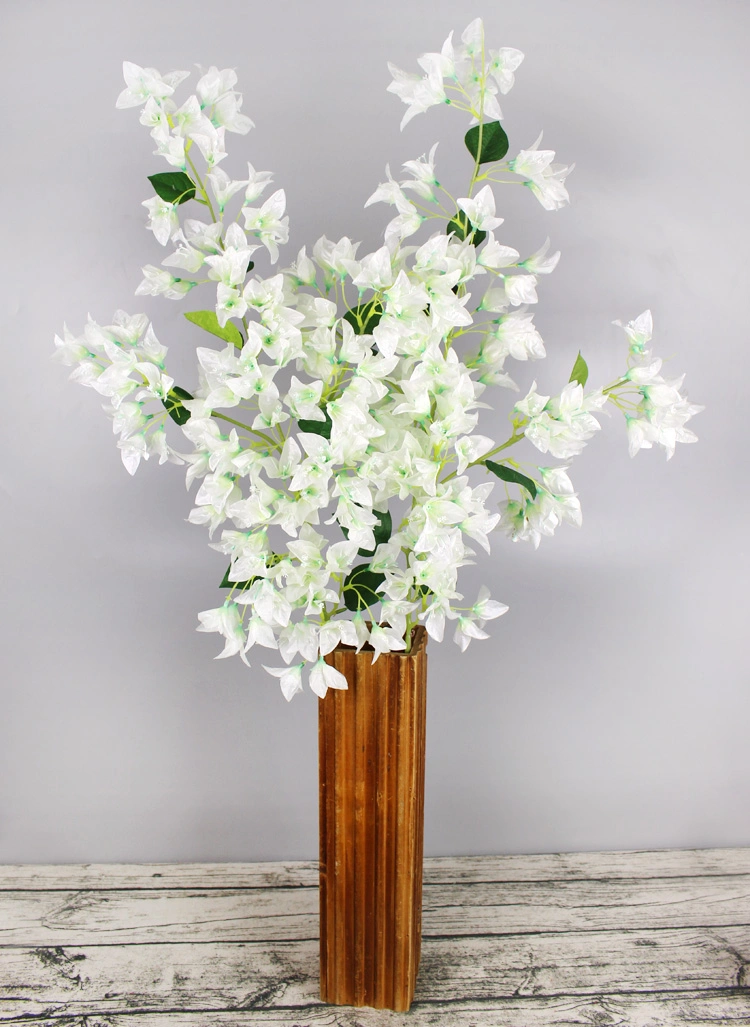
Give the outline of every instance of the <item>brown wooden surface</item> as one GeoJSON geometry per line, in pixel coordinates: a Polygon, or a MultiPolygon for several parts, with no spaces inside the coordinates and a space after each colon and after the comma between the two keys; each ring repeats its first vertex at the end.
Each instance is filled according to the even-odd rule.
{"type": "Polygon", "coordinates": [[[411,654],[384,654],[373,664],[373,653],[342,647],[325,658],[348,678],[348,690],[330,690],[319,703],[320,832],[320,926],[321,998],[328,1003],[408,1011],[415,991],[421,941],[426,689],[426,631],[417,627],[411,654]]]}

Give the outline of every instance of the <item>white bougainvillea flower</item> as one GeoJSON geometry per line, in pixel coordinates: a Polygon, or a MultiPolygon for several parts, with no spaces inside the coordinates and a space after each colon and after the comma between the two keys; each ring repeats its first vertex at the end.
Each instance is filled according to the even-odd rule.
{"type": "Polygon", "coordinates": [[[432,600],[425,611],[419,615],[420,619],[424,620],[426,629],[429,636],[437,642],[442,642],[444,636],[445,622],[451,611],[449,599],[441,597],[432,600]]]}
{"type": "Polygon", "coordinates": [[[246,625],[246,642],[244,648],[245,653],[255,645],[260,645],[266,648],[277,649],[278,645],[273,628],[258,616],[251,616],[246,625]]]}
{"type": "Polygon", "coordinates": [[[249,206],[243,208],[242,213],[245,219],[245,229],[250,233],[256,236],[267,249],[273,263],[277,262],[279,254],[278,244],[287,242],[289,232],[288,227],[289,219],[284,214],[286,203],[285,191],[281,188],[271,195],[259,209],[249,206]]]}
{"type": "Polygon", "coordinates": [[[653,323],[651,311],[646,310],[636,318],[624,324],[621,320],[616,320],[611,323],[623,328],[630,344],[631,351],[638,354],[643,353],[647,345],[651,341],[653,332],[653,323]]]}
{"type": "Polygon", "coordinates": [[[484,28],[482,19],[479,16],[470,22],[463,31],[461,37],[462,46],[461,49],[462,56],[471,60],[479,61],[483,58],[484,44],[484,28]]]}
{"type": "Polygon", "coordinates": [[[213,131],[209,133],[193,133],[192,137],[199,148],[209,168],[212,168],[227,156],[227,152],[225,148],[225,131],[224,127],[216,128],[211,124],[213,131]]]}
{"type": "Polygon", "coordinates": [[[56,334],[54,338],[55,352],[55,358],[67,366],[74,366],[86,361],[94,355],[82,339],[72,334],[65,324],[62,338],[56,334]]]}
{"type": "Polygon", "coordinates": [[[348,689],[348,684],[345,676],[339,671],[327,664],[321,656],[311,668],[309,676],[309,684],[312,691],[322,699],[326,694],[329,688],[338,689],[348,689]]]}
{"type": "Polygon", "coordinates": [[[629,454],[632,459],[643,448],[652,449],[653,442],[657,440],[657,434],[647,419],[635,417],[625,414],[629,454]]]}
{"type": "Polygon", "coordinates": [[[291,384],[285,400],[290,410],[295,418],[317,421],[325,421],[325,415],[320,407],[320,403],[323,386],[322,380],[309,383],[302,383],[294,374],[291,379],[291,384]]]}
{"type": "Polygon", "coordinates": [[[504,614],[508,611],[509,607],[505,604],[491,599],[489,589],[484,585],[480,587],[477,600],[472,608],[471,613],[481,623],[494,619],[504,614]]]}
{"type": "Polygon", "coordinates": [[[481,231],[490,231],[502,225],[503,219],[495,216],[496,209],[494,195],[490,186],[486,185],[473,198],[467,197],[457,199],[457,206],[465,212],[472,226],[481,231]]]}
{"type": "Polygon", "coordinates": [[[506,95],[513,86],[515,79],[514,73],[520,65],[524,59],[524,54],[519,50],[508,46],[497,50],[489,50],[489,60],[488,67],[489,73],[495,80],[501,93],[506,95]]]}
{"type": "Polygon", "coordinates": [[[247,134],[255,125],[249,117],[241,113],[242,97],[234,92],[228,92],[218,99],[212,110],[211,121],[215,127],[238,134],[247,134]]]}
{"type": "Polygon", "coordinates": [[[535,383],[525,399],[516,404],[515,410],[528,416],[530,420],[525,430],[525,435],[541,452],[550,454],[561,459],[568,459],[582,452],[586,442],[601,427],[592,413],[603,409],[608,399],[599,389],[584,396],[583,386],[576,382],[569,382],[558,397],[551,398],[539,396],[535,393],[535,383]],[[545,404],[539,406],[543,399],[545,404]]]}
{"type": "Polygon", "coordinates": [[[169,111],[174,109],[174,104],[163,99],[156,100],[153,96],[149,96],[139,118],[140,123],[150,128],[151,137],[161,143],[165,142],[170,136],[171,127],[169,123],[169,111]]]}
{"type": "Polygon", "coordinates": [[[264,665],[264,670],[271,675],[278,678],[284,698],[289,702],[297,693],[302,691],[303,687],[302,680],[302,672],[305,666],[304,662],[292,666],[279,668],[269,667],[264,665]]]}
{"type": "Polygon", "coordinates": [[[123,76],[127,87],[119,95],[116,102],[116,107],[121,109],[136,106],[144,106],[150,98],[160,99],[172,95],[176,86],[188,76],[189,72],[175,71],[163,76],[154,68],[145,68],[128,61],[123,61],[123,76]]]}
{"type": "Polygon", "coordinates": [[[398,199],[395,204],[398,212],[397,216],[388,223],[385,232],[385,242],[388,247],[396,248],[398,244],[418,231],[425,219],[412,202],[406,199],[398,199]]]}
{"type": "Polygon", "coordinates": [[[393,651],[403,651],[406,647],[404,639],[391,627],[382,627],[377,624],[373,624],[370,631],[369,641],[375,651],[373,656],[372,663],[375,663],[381,654],[393,651]]]}
{"type": "Polygon", "coordinates": [[[574,165],[567,166],[554,164],[555,150],[542,150],[538,148],[542,138],[541,134],[529,150],[521,150],[517,156],[508,162],[509,168],[517,174],[524,177],[526,184],[546,210],[556,210],[569,203],[569,196],[564,184],[565,178],[574,170],[574,165]]]}
{"type": "Polygon", "coordinates": [[[182,137],[170,135],[167,138],[158,140],[158,144],[157,149],[153,151],[155,155],[164,157],[170,165],[184,171],[186,170],[186,160],[185,141],[182,137]]]}
{"type": "Polygon", "coordinates": [[[529,180],[525,183],[546,210],[558,210],[569,203],[569,195],[564,184],[565,179],[574,169],[574,165],[567,166],[559,165],[550,165],[539,178],[529,180]]]}
{"type": "Polygon", "coordinates": [[[190,245],[206,253],[213,254],[218,254],[222,249],[220,241],[224,226],[221,221],[209,224],[196,219],[186,218],[183,224],[184,235],[190,245]]]}
{"type": "Polygon", "coordinates": [[[458,618],[453,640],[458,645],[462,652],[466,650],[472,639],[485,639],[490,636],[481,628],[473,617],[459,616],[458,618]]]}
{"type": "Polygon", "coordinates": [[[315,264],[307,255],[305,246],[303,246],[299,252],[297,257],[289,269],[286,269],[288,274],[293,275],[295,286],[314,286],[316,281],[317,271],[315,264]]]}
{"type": "Polygon", "coordinates": [[[142,202],[149,214],[147,228],[152,231],[156,239],[162,246],[166,246],[172,236],[179,228],[179,221],[175,204],[167,202],[158,196],[142,202]]]}
{"type": "Polygon", "coordinates": [[[408,198],[404,192],[402,186],[392,178],[389,165],[386,165],[386,171],[387,181],[384,183],[380,183],[375,191],[365,202],[364,206],[367,207],[375,203],[380,202],[386,203],[390,205],[394,205],[398,202],[408,202],[408,198]]]}
{"type": "Polygon", "coordinates": [[[193,274],[197,273],[204,264],[204,255],[202,251],[192,246],[187,240],[181,229],[174,234],[172,241],[177,244],[174,252],[163,259],[162,264],[168,267],[177,267],[188,271],[193,274]]]}
{"type": "MultiPolygon", "coordinates": [[[[697,436],[690,430],[685,427],[685,423],[693,416],[703,410],[703,406],[692,404],[679,391],[683,378],[668,382],[661,379],[643,386],[641,390],[643,398],[637,409],[649,425],[648,432],[641,428],[644,437],[663,446],[668,460],[674,455],[676,443],[692,443],[697,441],[697,436]]],[[[631,455],[636,452],[634,435],[637,429],[633,428],[631,421],[628,425],[628,431],[631,455]]],[[[638,448],[649,448],[642,444],[638,448]]]]}
{"type": "Polygon", "coordinates": [[[349,273],[349,268],[356,260],[356,254],[359,244],[345,236],[335,242],[322,235],[313,246],[313,258],[326,273],[326,281],[332,282],[336,279],[343,281],[349,273]]]}
{"type": "Polygon", "coordinates": [[[367,289],[382,291],[389,288],[394,283],[395,277],[391,253],[387,246],[383,246],[373,253],[367,255],[359,263],[359,268],[353,279],[353,284],[363,291],[367,289]]]}
{"type": "Polygon", "coordinates": [[[144,278],[135,291],[135,295],[161,295],[166,298],[178,300],[184,297],[192,288],[196,286],[197,282],[177,277],[161,268],[149,264],[141,268],[144,278]]]}
{"type": "Polygon", "coordinates": [[[219,212],[223,213],[227,202],[234,195],[247,185],[247,180],[232,180],[222,168],[212,168],[207,175],[208,181],[219,208],[219,212]]]}
{"type": "Polygon", "coordinates": [[[468,465],[477,461],[492,449],[495,444],[493,440],[485,436],[479,435],[472,435],[458,439],[455,444],[455,451],[458,458],[457,467],[457,473],[462,474],[466,469],[468,465]]]}
{"type": "Polygon", "coordinates": [[[232,91],[237,83],[237,75],[234,69],[224,69],[220,71],[217,67],[212,65],[205,71],[201,68],[201,77],[196,85],[196,93],[200,100],[202,108],[212,106],[226,93],[232,91]]]}
{"type": "Polygon", "coordinates": [[[252,164],[248,161],[248,176],[244,202],[247,206],[253,203],[258,199],[273,180],[273,173],[269,171],[256,171],[252,164]]]}
{"type": "Polygon", "coordinates": [[[210,268],[208,275],[211,279],[227,286],[236,287],[244,283],[247,273],[248,260],[258,247],[252,246],[243,246],[238,248],[229,247],[219,254],[205,257],[205,262],[210,268]]]}
{"type": "Polygon", "coordinates": [[[516,311],[501,314],[492,334],[497,341],[496,347],[490,342],[485,347],[485,354],[490,361],[509,355],[515,359],[525,361],[545,358],[546,354],[542,339],[533,323],[533,316],[520,308],[516,311]]]}
{"type": "Polygon", "coordinates": [[[244,653],[245,635],[237,604],[233,602],[227,602],[221,607],[200,612],[198,616],[200,623],[197,630],[201,632],[218,632],[225,638],[225,646],[221,653],[215,658],[219,659],[238,654],[247,663],[244,653]]]}
{"type": "Polygon", "coordinates": [[[517,249],[498,243],[491,231],[477,256],[477,263],[484,267],[495,269],[513,266],[519,261],[520,255],[517,249]]]}
{"type": "Polygon", "coordinates": [[[236,287],[220,282],[217,286],[217,299],[215,308],[218,322],[224,328],[230,318],[242,318],[247,310],[247,304],[242,293],[236,287]]]}
{"type": "Polygon", "coordinates": [[[438,68],[434,67],[430,68],[428,74],[423,76],[405,72],[389,62],[388,68],[393,78],[387,89],[399,97],[409,107],[401,122],[401,131],[407,125],[410,120],[418,114],[426,111],[432,106],[447,102],[442,76],[438,68]]]}
{"type": "Polygon", "coordinates": [[[535,275],[522,275],[505,276],[503,280],[505,292],[508,299],[513,306],[518,306],[526,304],[539,302],[536,290],[537,279],[535,275]]]}
{"type": "Polygon", "coordinates": [[[408,189],[415,192],[424,199],[434,202],[436,199],[434,189],[440,185],[435,175],[435,153],[439,144],[435,143],[427,156],[423,155],[418,159],[405,162],[403,168],[412,178],[401,183],[402,189],[408,189]]]}
{"type": "Polygon", "coordinates": [[[548,237],[542,247],[529,257],[519,263],[520,267],[533,274],[549,274],[555,269],[561,256],[560,251],[557,251],[548,257],[547,254],[550,247],[550,240],[548,237]]]}
{"type": "Polygon", "coordinates": [[[203,112],[200,102],[195,95],[191,95],[172,115],[173,131],[184,138],[192,139],[197,142],[198,136],[210,136],[214,130],[209,120],[203,112]]]}
{"type": "Polygon", "coordinates": [[[528,179],[541,178],[554,160],[555,150],[540,150],[539,145],[542,139],[541,133],[531,147],[520,151],[516,157],[508,161],[509,168],[517,174],[528,179]]]}

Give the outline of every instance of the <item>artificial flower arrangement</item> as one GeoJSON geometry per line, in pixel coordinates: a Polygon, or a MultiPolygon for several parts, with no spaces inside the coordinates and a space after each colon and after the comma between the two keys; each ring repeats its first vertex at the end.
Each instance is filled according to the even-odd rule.
{"type": "Polygon", "coordinates": [[[535,384],[510,407],[508,433],[477,434],[478,415],[491,389],[518,390],[507,363],[540,360],[546,352],[531,313],[540,277],[553,271],[560,257],[545,245],[524,258],[500,236],[493,185],[522,183],[547,211],[568,203],[565,180],[572,168],[553,163],[556,154],[536,143],[511,157],[497,96],[509,92],[524,54],[514,48],[486,49],[482,21],[475,19],[455,46],[451,33],[440,51],[420,57],[421,75],[393,68],[389,89],[408,105],[401,126],[434,105],[447,104],[469,118],[464,142],[473,164],[464,195],[453,198],[436,175],[436,149],[403,165],[404,177],[388,177],[366,202],[394,206],[381,248],[363,255],[349,238],[317,240],[309,255],[304,245],[290,266],[263,277],[254,267],[261,255],[275,265],[289,232],[284,189],[271,190],[272,174],[248,165],[245,179],[233,179],[222,169],[228,133],[248,133],[234,70],[202,70],[194,93],[178,105],[175,92],[189,73],[159,71],[126,62],[118,108],[135,107],[170,170],[152,175],[147,226],[168,253],[158,266],[146,265],[136,293],[182,301],[203,284],[216,291],[210,308],[185,312],[185,318],[217,340],[196,350],[198,383],[189,391],[166,372],[166,349],[145,315],[116,312],[109,326],[89,320],[80,337],[66,331],[55,340],[59,357],[74,368],[71,378],[105,396],[124,465],[131,474],[149,457],[187,465],[187,486],[200,482],[189,520],[221,535],[210,544],[228,559],[222,604],[199,614],[199,631],[219,632],[226,642],[220,656],[247,655],[256,645],[278,650],[283,666],[266,667],[289,701],[303,686],[304,674],[316,695],[347,686],[346,677],[323,659],[339,645],[409,654],[415,626],[422,621],[430,637],[441,642],[448,620],[460,649],[486,636],[485,623],[508,610],[483,587],[473,603],[458,590],[458,573],[497,527],[514,541],[540,542],[564,521],[580,526],[582,510],[567,469],[600,426],[596,416],[612,405],[624,414],[631,455],[659,443],[670,458],[677,442],[696,441],[686,422],[701,409],[680,393],[682,379],[665,379],[650,346],[652,326],[650,311],[623,325],[629,351],[622,375],[603,388],[587,389],[588,367],[579,353],[569,381],[556,396],[540,395],[535,384]],[[543,466],[511,456],[524,438],[542,455],[543,466]],[[188,444],[185,452],[169,436],[179,428],[188,444]],[[499,505],[492,498],[498,484],[505,494],[499,505]]]}

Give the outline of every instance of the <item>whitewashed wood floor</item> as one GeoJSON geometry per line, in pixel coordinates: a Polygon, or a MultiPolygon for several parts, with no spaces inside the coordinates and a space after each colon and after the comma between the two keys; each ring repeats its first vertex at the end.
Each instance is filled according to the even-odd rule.
{"type": "Polygon", "coordinates": [[[12,866],[0,868],[0,1023],[49,1027],[336,1027],[569,1027],[676,1027],[711,1024],[750,1025],[750,849],[427,859],[426,863],[423,957],[414,1005],[408,1014],[325,1006],[318,999],[317,867],[314,863],[187,865],[12,866]]]}

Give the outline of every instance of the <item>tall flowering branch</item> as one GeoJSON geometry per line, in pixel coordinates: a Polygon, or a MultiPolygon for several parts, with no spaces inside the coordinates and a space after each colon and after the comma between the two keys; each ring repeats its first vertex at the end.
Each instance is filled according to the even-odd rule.
{"type": "Polygon", "coordinates": [[[159,266],[147,264],[136,293],[181,301],[197,287],[210,286],[215,296],[209,309],[188,311],[185,318],[212,336],[212,345],[197,347],[197,384],[189,391],[166,373],[166,352],[145,315],[116,313],[107,327],[90,320],[79,337],[66,331],[55,339],[59,358],[75,368],[71,377],[105,397],[124,464],[131,474],[150,456],[185,465],[187,486],[199,483],[189,521],[207,526],[212,547],[228,558],[222,605],[199,613],[199,629],[224,636],[223,656],[246,656],[255,645],[278,650],[285,666],[268,668],[288,700],[302,688],[303,671],[317,696],[347,683],[323,658],[340,644],[382,652],[410,650],[414,626],[421,620],[432,638],[442,640],[447,620],[454,623],[454,639],[463,651],[473,639],[486,638],[485,624],[508,610],[483,587],[472,604],[458,589],[458,574],[497,529],[535,545],[564,521],[581,524],[581,507],[567,469],[599,427],[598,416],[610,403],[624,413],[631,455],[660,443],[671,457],[677,442],[696,441],[685,423],[700,409],[680,394],[682,379],[666,380],[649,348],[652,326],[649,311],[623,326],[630,348],[625,372],[606,387],[587,391],[588,367],[580,354],[559,396],[540,396],[535,385],[510,408],[507,438],[476,433],[484,392],[492,386],[518,390],[505,362],[541,360],[546,350],[531,313],[542,277],[553,271],[561,255],[549,252],[549,240],[526,258],[496,234],[501,225],[493,185],[523,183],[548,211],[568,203],[565,180],[572,168],[554,163],[555,151],[539,149],[541,138],[511,159],[497,96],[509,92],[524,55],[512,48],[486,49],[481,20],[469,24],[457,46],[450,35],[440,51],[420,57],[421,75],[392,68],[392,90],[408,107],[401,126],[431,106],[445,103],[470,116],[465,142],[473,163],[465,196],[454,199],[436,177],[436,150],[405,163],[399,181],[389,172],[365,205],[382,202],[395,208],[379,248],[361,256],[351,239],[318,239],[309,255],[304,245],[290,266],[264,276],[254,270],[256,260],[276,264],[289,236],[285,191],[270,191],[273,175],[247,164],[247,178],[234,180],[223,169],[227,134],[249,132],[234,70],[203,70],[193,93],[179,106],[174,94],[188,72],[161,73],[126,62],[118,107],[138,107],[160,155],[173,170],[152,175],[147,226],[168,253],[159,266]],[[524,439],[545,456],[545,466],[519,462],[508,452],[524,439]],[[167,438],[168,421],[178,425],[189,447],[182,452],[167,438]],[[487,504],[498,480],[506,492],[498,507],[487,504]],[[416,245],[408,241],[435,220],[432,233],[416,245]]]}

